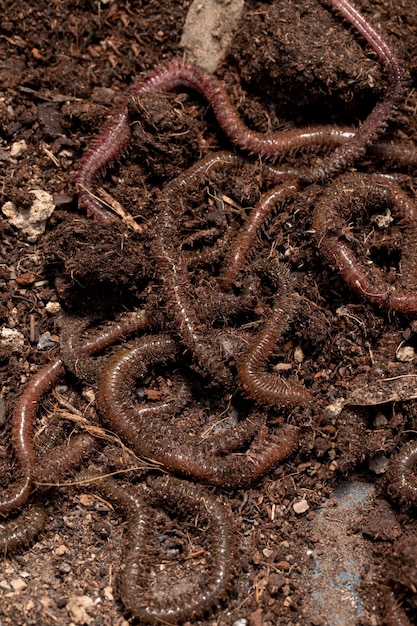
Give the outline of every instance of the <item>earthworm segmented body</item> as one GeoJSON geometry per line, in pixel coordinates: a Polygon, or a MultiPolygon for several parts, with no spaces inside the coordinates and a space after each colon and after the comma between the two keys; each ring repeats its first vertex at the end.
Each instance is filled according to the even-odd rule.
{"type": "Polygon", "coordinates": [[[369,147],[373,145],[384,131],[399,105],[403,99],[407,82],[404,71],[395,54],[381,35],[371,26],[354,6],[347,0],[329,0],[331,6],[346,19],[370,45],[384,65],[388,73],[388,85],[386,94],[383,100],[375,106],[373,110],[356,131],[354,138],[348,140],[316,166],[311,167],[302,178],[306,182],[320,181],[335,175],[350,166],[362,156],[369,147]]]}
{"type": "Polygon", "coordinates": [[[132,86],[128,95],[116,110],[102,132],[95,140],[83,158],[75,177],[80,207],[85,208],[90,215],[99,220],[113,219],[113,215],[93,193],[95,176],[120,157],[131,143],[131,133],[128,106],[129,98],[150,91],[170,92],[182,87],[195,90],[209,102],[220,126],[231,142],[247,153],[277,158],[306,148],[310,150],[315,147],[336,147],[334,153],[300,175],[300,179],[308,183],[325,179],[353,164],[377,139],[385,129],[396,108],[401,101],[405,90],[405,79],[403,71],[394,53],[382,37],[347,0],[330,0],[330,4],[360,33],[373,49],[388,71],[388,89],[384,100],[378,104],[355,133],[331,127],[303,130],[294,130],[263,135],[247,128],[240,118],[220,81],[198,67],[180,62],[172,62],[157,68],[141,81],[132,86]]]}
{"type": "Polygon", "coordinates": [[[251,212],[244,225],[236,237],[226,257],[223,270],[220,279],[220,283],[223,290],[229,290],[235,281],[238,274],[244,267],[249,260],[249,254],[253,252],[254,245],[258,238],[262,228],[265,224],[278,204],[283,203],[293,198],[296,193],[300,188],[299,183],[291,178],[280,186],[273,189],[262,196],[259,202],[251,212]]]}
{"type": "Polygon", "coordinates": [[[405,313],[415,313],[417,309],[417,260],[415,244],[417,237],[417,207],[404,191],[394,182],[384,177],[376,175],[355,174],[342,177],[328,187],[317,204],[314,212],[313,225],[320,250],[329,261],[335,265],[351,289],[377,305],[405,313]],[[349,228],[347,221],[354,210],[354,202],[360,202],[366,206],[370,204],[368,197],[370,197],[372,205],[387,205],[393,214],[405,228],[401,248],[401,273],[396,284],[390,284],[381,271],[371,265],[367,265],[355,254],[355,240],[349,228]]]}
{"type": "Polygon", "coordinates": [[[238,366],[238,380],[246,395],[260,404],[276,406],[292,406],[312,401],[312,397],[305,387],[291,385],[277,375],[266,371],[265,367],[267,362],[291,319],[294,307],[294,298],[291,278],[287,269],[275,263],[271,259],[268,273],[278,291],[270,314],[259,331],[251,341],[247,350],[243,355],[238,366]]]}
{"type": "Polygon", "coordinates": [[[8,521],[6,525],[0,524],[0,553],[4,554],[15,550],[26,544],[30,543],[43,529],[46,521],[47,515],[45,508],[41,505],[32,505],[25,510],[14,520],[8,521]]]}
{"type": "MultiPolygon", "coordinates": [[[[175,623],[195,618],[212,608],[226,593],[235,565],[235,549],[229,511],[216,497],[201,487],[172,477],[154,478],[149,481],[150,490],[139,495],[112,479],[98,479],[87,472],[78,476],[82,480],[92,480],[92,487],[96,486],[102,494],[123,511],[128,521],[127,537],[123,561],[124,565],[118,585],[122,601],[128,611],[137,619],[146,624],[175,623]],[[158,598],[158,607],[152,589],[155,589],[155,580],[151,580],[143,559],[149,545],[149,525],[146,513],[149,507],[158,508],[177,515],[208,526],[207,537],[209,544],[205,551],[209,562],[209,571],[192,583],[192,589],[187,592],[182,591],[177,596],[174,590],[162,601],[158,598]]],[[[175,588],[174,580],[171,588],[175,588]]]]}
{"type": "MultiPolygon", "coordinates": [[[[221,456],[221,448],[216,444],[212,447],[209,439],[202,442],[184,432],[179,432],[170,421],[162,421],[160,415],[156,415],[154,419],[143,420],[138,412],[132,406],[136,381],[144,376],[150,365],[159,362],[166,362],[178,358],[178,345],[172,338],[166,335],[146,336],[134,343],[132,347],[121,349],[108,360],[102,374],[97,394],[97,405],[104,421],[115,432],[140,456],[153,460],[168,472],[224,488],[236,488],[253,483],[260,478],[276,464],[295,450],[298,444],[299,434],[298,428],[286,423],[275,435],[265,425],[260,426],[246,453],[241,455],[228,454],[221,456]]],[[[238,449],[247,439],[247,430],[243,427],[240,439],[235,429],[230,432],[231,440],[238,449]]],[[[176,409],[175,405],[170,408],[174,416],[176,409]]],[[[231,448],[230,442],[225,444],[226,450],[231,448]]],[[[247,429],[253,429],[250,422],[247,429]]],[[[228,441],[226,431],[223,436],[228,441]]]]}
{"type": "Polygon", "coordinates": [[[153,243],[154,253],[164,288],[168,312],[174,323],[181,340],[191,352],[202,372],[208,374],[217,382],[230,382],[230,375],[224,364],[220,345],[213,340],[213,334],[197,315],[196,304],[191,295],[192,291],[188,274],[187,261],[181,250],[178,235],[182,204],[178,202],[178,195],[183,196],[197,180],[219,165],[235,164],[241,162],[238,156],[228,153],[219,153],[204,159],[181,176],[168,184],[163,190],[157,203],[155,228],[157,233],[153,243]]]}
{"type": "Polygon", "coordinates": [[[97,447],[97,438],[87,432],[82,432],[70,438],[70,440],[54,447],[48,455],[46,455],[36,462],[33,471],[33,480],[39,486],[43,483],[59,483],[67,473],[83,463],[85,459],[90,456],[97,447]]]}
{"type": "Polygon", "coordinates": [[[36,458],[33,440],[33,428],[38,404],[43,394],[55,384],[63,374],[64,368],[61,359],[56,359],[40,370],[33,376],[25,390],[18,399],[15,405],[12,418],[12,444],[16,458],[20,465],[23,472],[23,480],[18,482],[11,490],[11,494],[3,496],[0,502],[0,514],[5,515],[15,510],[27,502],[32,488],[33,474],[36,458]]]}
{"type": "Polygon", "coordinates": [[[400,448],[399,452],[391,457],[387,473],[388,483],[388,490],[391,496],[402,501],[404,503],[409,506],[417,504],[417,442],[413,441],[405,444],[400,448]]]}

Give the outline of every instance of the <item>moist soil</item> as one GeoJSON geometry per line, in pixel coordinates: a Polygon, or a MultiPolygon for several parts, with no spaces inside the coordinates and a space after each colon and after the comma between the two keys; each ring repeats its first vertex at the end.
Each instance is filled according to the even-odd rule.
{"type": "MultiPolygon", "coordinates": [[[[106,193],[136,219],[134,230],[121,219],[109,225],[92,222],[77,206],[73,176],[81,157],[133,80],[157,65],[183,56],[180,40],[190,1],[105,2],[68,0],[0,1],[0,111],[1,207],[10,202],[24,215],[34,203],[33,188],[50,193],[54,207],[43,234],[28,236],[4,214],[1,222],[0,273],[1,478],[4,488],[20,473],[10,447],[10,420],[15,400],[33,373],[60,353],[59,340],[66,323],[80,335],[83,325],[102,324],[129,310],[165,305],[150,249],[152,209],[160,188],[209,153],[233,148],[221,132],[206,102],[190,91],[169,95],[151,94],[129,104],[134,131],[132,149],[99,181],[106,193]]],[[[285,420],[298,426],[302,434],[298,450],[251,488],[215,493],[231,510],[237,543],[236,574],[225,598],[194,624],[234,626],[334,624],[332,615],[308,609],[314,565],[309,556],[321,539],[315,530],[315,518],[324,506],[336,505],[331,493],[347,481],[373,485],[371,506],[348,530],[364,541],[366,566],[355,585],[361,599],[361,614],[351,623],[367,625],[387,623],[399,603],[412,625],[417,606],[417,555],[415,510],[391,498],[386,471],[389,457],[417,431],[415,392],[409,382],[415,371],[416,322],[413,317],[384,311],[352,292],[321,254],[312,229],[312,210],[323,192],[323,185],[310,185],[278,211],[262,232],[258,258],[275,255],[291,269],[298,306],[277,350],[275,368],[307,387],[315,398],[311,406],[264,410],[271,428],[285,420]],[[351,395],[365,406],[343,405],[351,395]]],[[[386,75],[374,54],[347,25],[317,0],[255,1],[246,3],[231,44],[217,70],[245,123],[261,132],[322,124],[357,126],[384,95],[386,75]]],[[[0,624],[58,624],[123,625],[137,623],[125,611],[118,594],[117,581],[127,521],[93,490],[63,486],[36,489],[30,500],[44,502],[48,515],[45,528],[32,544],[4,557],[0,570],[0,624]]],[[[243,167],[219,169],[181,201],[191,207],[179,229],[189,250],[213,250],[222,236],[221,213],[238,227],[266,188],[258,158],[248,156],[243,167]]],[[[416,142],[417,10],[414,0],[356,0],[356,6],[388,36],[411,76],[406,98],[385,136],[412,146],[416,142]]],[[[63,397],[67,412],[94,420],[95,381],[69,374],[54,393],[44,399],[36,426],[39,450],[47,448],[55,430],[61,439],[72,435],[75,422],[62,422],[63,397]]],[[[374,221],[390,207],[371,207],[369,202],[351,209],[351,230],[362,241],[364,254],[387,273],[399,271],[403,241],[401,224],[379,230],[374,221]]],[[[187,579],[190,553],[196,574],[205,543],[192,522],[156,517],[152,523],[161,542],[171,535],[170,569],[187,579]]],[[[84,464],[102,472],[120,472],[144,464],[110,436],[84,464]]],[[[397,173],[405,190],[413,196],[416,181],[412,171],[399,170],[392,164],[364,158],[357,168],[361,172],[397,173]]],[[[269,311],[273,295],[265,288],[252,316],[234,321],[252,335],[269,311]]],[[[209,304],[212,266],[203,263],[192,270],[191,283],[209,304]]],[[[184,427],[197,432],[208,410],[210,394],[201,387],[200,409],[183,415],[184,427]]],[[[166,392],[170,372],[161,369],[148,378],[150,400],[166,392]]],[[[146,479],[146,470],[136,470],[121,477],[140,486],[146,479]]],[[[155,586],[156,601],[170,586],[169,575],[155,586]]],[[[290,164],[308,164],[315,155],[291,155],[290,164]]],[[[227,411],[226,400],[216,411],[227,411]]]]}

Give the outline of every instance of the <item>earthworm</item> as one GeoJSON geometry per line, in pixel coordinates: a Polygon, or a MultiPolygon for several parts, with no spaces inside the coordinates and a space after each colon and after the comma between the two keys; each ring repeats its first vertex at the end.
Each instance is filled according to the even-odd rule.
{"type": "Polygon", "coordinates": [[[222,273],[219,281],[223,290],[229,290],[235,281],[238,274],[243,268],[248,259],[249,250],[252,249],[261,229],[279,203],[283,203],[291,199],[299,189],[299,183],[290,179],[281,186],[273,189],[262,196],[259,202],[251,212],[244,225],[236,237],[230,250],[226,256],[222,273]]]}
{"type": "Polygon", "coordinates": [[[176,210],[177,195],[186,193],[197,179],[220,164],[235,164],[240,162],[239,158],[234,155],[226,153],[220,153],[207,158],[191,168],[187,172],[168,184],[163,190],[157,203],[156,212],[157,216],[155,226],[157,235],[154,239],[154,255],[157,260],[160,275],[163,283],[169,314],[175,324],[178,333],[182,341],[193,355],[200,368],[201,373],[209,373],[215,383],[225,383],[230,382],[230,374],[227,370],[222,359],[221,346],[213,340],[212,334],[206,325],[199,318],[196,311],[197,304],[191,295],[192,291],[188,275],[187,261],[181,251],[177,233],[179,225],[181,208],[176,210]]]}
{"type": "MultiPolygon", "coordinates": [[[[205,321],[207,317],[205,298],[199,298],[200,304],[191,296],[192,288],[188,274],[188,260],[182,252],[178,239],[178,229],[184,207],[177,201],[191,190],[197,179],[200,179],[219,165],[238,165],[242,163],[242,159],[230,153],[221,152],[205,158],[166,186],[161,193],[155,209],[156,214],[155,223],[154,255],[157,260],[165,291],[169,314],[181,339],[193,355],[199,366],[198,371],[204,374],[210,374],[215,383],[230,384],[230,374],[225,367],[223,350],[205,321]]],[[[246,229],[241,238],[238,237],[232,253],[235,257],[232,271],[237,271],[237,266],[243,259],[262,224],[267,218],[266,214],[279,199],[283,200],[294,192],[296,187],[286,183],[282,191],[272,192],[269,203],[267,199],[263,208],[259,207],[259,216],[255,210],[249,219],[249,234],[245,237],[246,229]],[[239,248],[244,248],[244,254],[235,251],[239,248]]],[[[238,298],[228,295],[223,309],[219,304],[225,300],[221,293],[216,299],[212,295],[208,298],[209,306],[215,316],[224,316],[236,309],[236,304],[242,310],[254,297],[253,285],[246,280],[244,293],[238,298]]],[[[287,173],[264,165],[262,169],[273,184],[287,177],[287,173]]],[[[208,322],[213,323],[213,317],[208,322]]]]}
{"type": "Polygon", "coordinates": [[[310,393],[304,387],[297,385],[291,385],[277,375],[265,371],[265,365],[268,360],[291,319],[294,307],[294,298],[291,278],[287,268],[275,263],[275,270],[272,264],[269,270],[270,276],[274,282],[274,286],[279,290],[274,302],[271,313],[259,331],[251,341],[249,347],[244,354],[238,367],[238,381],[247,396],[260,404],[279,406],[291,406],[312,401],[310,393]]]}
{"type": "Polygon", "coordinates": [[[396,454],[391,457],[387,473],[388,483],[388,490],[391,496],[402,501],[409,506],[417,504],[417,440],[404,444],[396,454]]]}
{"type": "MultiPolygon", "coordinates": [[[[146,624],[173,623],[195,618],[211,609],[227,592],[236,566],[236,558],[231,519],[228,508],[202,487],[172,477],[152,478],[149,482],[150,489],[139,496],[116,481],[108,478],[95,480],[92,485],[97,487],[101,493],[124,512],[128,521],[128,529],[123,560],[124,566],[118,585],[122,601],[128,611],[137,619],[146,624]],[[145,512],[149,507],[162,509],[192,520],[198,518],[199,523],[209,524],[208,535],[209,546],[206,552],[210,561],[210,571],[202,579],[195,582],[192,592],[176,595],[174,591],[157,606],[155,596],[151,590],[155,588],[154,582],[149,581],[143,557],[147,553],[149,526],[145,512]]],[[[81,479],[95,479],[91,474],[81,474],[81,479]]]]}
{"type": "Polygon", "coordinates": [[[45,509],[42,505],[36,504],[29,507],[19,515],[16,519],[8,521],[6,525],[0,523],[0,552],[4,554],[11,552],[19,548],[23,545],[30,543],[43,529],[47,518],[47,513],[45,509]]]}
{"type": "Polygon", "coordinates": [[[26,503],[31,491],[33,479],[33,470],[36,458],[33,440],[33,426],[39,401],[43,394],[57,382],[64,371],[63,364],[60,359],[56,359],[36,373],[32,378],[24,391],[17,400],[14,409],[12,419],[12,443],[15,455],[23,471],[23,480],[18,482],[11,490],[12,493],[5,496],[0,500],[0,514],[4,515],[9,513],[26,503]]]}
{"type": "Polygon", "coordinates": [[[179,336],[181,340],[193,355],[201,373],[210,375],[215,383],[226,383],[230,376],[223,362],[220,346],[216,344],[212,345],[209,338],[211,334],[207,329],[205,324],[198,319],[196,311],[197,304],[191,294],[191,287],[188,277],[188,270],[184,257],[180,254],[179,245],[168,235],[169,225],[173,222],[173,218],[168,207],[159,214],[161,221],[161,229],[159,235],[155,240],[154,247],[158,262],[159,272],[163,282],[169,314],[175,324],[179,336]]]}
{"type": "Polygon", "coordinates": [[[61,332],[60,339],[61,357],[67,369],[75,374],[78,378],[95,381],[102,366],[101,358],[92,359],[92,355],[101,352],[116,342],[130,335],[162,324],[162,317],[159,313],[142,310],[126,313],[100,330],[94,331],[93,337],[83,339],[82,334],[91,323],[92,319],[64,315],[60,317],[61,332]]]}
{"type": "Polygon", "coordinates": [[[417,258],[414,243],[417,237],[417,209],[415,204],[395,182],[377,175],[354,174],[345,176],[334,183],[326,190],[315,207],[313,218],[313,225],[320,250],[329,261],[335,265],[351,289],[379,306],[405,313],[415,313],[417,309],[417,292],[415,288],[417,280],[417,258]],[[388,283],[374,267],[365,265],[357,257],[350,242],[353,238],[349,231],[347,220],[352,211],[352,203],[355,196],[361,198],[364,203],[369,204],[367,197],[371,192],[381,202],[388,203],[392,212],[406,228],[401,249],[401,268],[402,274],[397,285],[388,283]]]}
{"type": "MultiPolygon", "coordinates": [[[[210,440],[200,442],[186,432],[180,432],[169,423],[164,423],[162,427],[157,415],[151,420],[138,419],[138,414],[131,405],[137,378],[143,378],[149,365],[159,362],[166,362],[178,357],[178,346],[173,339],[165,335],[142,337],[129,348],[121,349],[109,358],[103,370],[96,398],[98,408],[106,424],[115,432],[140,456],[154,461],[169,472],[180,476],[191,477],[202,482],[226,488],[235,488],[252,483],[259,479],[272,467],[295,450],[298,444],[299,436],[299,429],[287,423],[273,436],[267,427],[260,426],[256,437],[249,446],[246,454],[238,455],[229,454],[224,456],[216,455],[210,447],[210,440]]],[[[171,413],[175,413],[175,405],[171,413]]],[[[235,439],[236,446],[240,443],[235,439]]]]}
{"type": "Polygon", "coordinates": [[[57,483],[70,471],[80,465],[87,456],[90,456],[97,446],[97,438],[86,431],[74,436],[70,440],[56,446],[52,449],[50,454],[44,455],[41,459],[37,461],[33,469],[33,481],[38,484],[45,483],[57,483]]]}

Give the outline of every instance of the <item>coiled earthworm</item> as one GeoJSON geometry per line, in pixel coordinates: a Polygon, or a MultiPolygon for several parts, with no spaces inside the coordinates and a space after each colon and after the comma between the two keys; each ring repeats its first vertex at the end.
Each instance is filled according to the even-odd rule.
{"type": "MultiPolygon", "coordinates": [[[[15,456],[22,470],[23,476],[13,487],[9,488],[10,493],[3,496],[0,500],[0,514],[5,515],[15,510],[26,503],[31,491],[33,480],[33,474],[36,462],[36,457],[33,440],[33,427],[39,402],[41,398],[59,379],[64,374],[65,368],[62,359],[57,358],[42,368],[31,378],[25,389],[16,402],[12,417],[12,444],[15,456]]],[[[129,313],[111,326],[86,342],[82,348],[84,353],[91,354],[104,349],[117,340],[137,330],[143,330],[151,324],[151,318],[143,311],[138,311],[133,313],[129,313]]]]}
{"type": "Polygon", "coordinates": [[[7,524],[0,524],[0,552],[4,554],[11,552],[32,541],[44,527],[47,517],[47,513],[45,509],[42,505],[36,504],[29,507],[19,515],[16,519],[8,521],[7,524]]]}
{"type": "Polygon", "coordinates": [[[273,351],[291,319],[294,307],[294,300],[292,282],[287,268],[276,263],[271,263],[268,271],[274,285],[278,290],[271,312],[261,329],[252,340],[248,348],[242,357],[238,369],[238,380],[246,395],[260,404],[291,406],[312,401],[310,393],[302,386],[292,386],[275,374],[265,371],[265,366],[273,351]]]}
{"type": "MultiPolygon", "coordinates": [[[[235,488],[252,483],[259,479],[277,463],[294,451],[298,445],[299,429],[286,423],[274,436],[266,426],[261,426],[245,454],[239,455],[230,454],[223,456],[214,453],[209,439],[202,442],[185,432],[181,432],[168,422],[161,425],[160,420],[140,420],[132,404],[136,380],[144,376],[149,365],[159,362],[166,362],[178,357],[178,346],[173,339],[165,335],[143,337],[134,343],[132,347],[122,349],[110,357],[104,367],[97,393],[97,405],[104,421],[116,433],[139,455],[149,460],[153,460],[170,473],[193,478],[202,482],[226,488],[235,488]]],[[[237,447],[240,441],[234,440],[237,447]]]]}
{"type": "Polygon", "coordinates": [[[384,177],[376,175],[347,175],[332,183],[322,196],[316,206],[313,218],[313,225],[320,250],[329,261],[335,265],[351,289],[377,305],[405,313],[415,313],[417,309],[417,261],[415,247],[417,236],[417,207],[404,191],[394,182],[384,177]],[[375,203],[377,197],[380,203],[388,204],[391,211],[406,228],[401,249],[401,275],[396,284],[391,284],[372,266],[367,266],[357,258],[352,245],[353,239],[346,220],[351,215],[354,198],[359,197],[364,205],[369,204],[366,197],[371,194],[375,203]]]}
{"type": "Polygon", "coordinates": [[[96,486],[102,494],[123,511],[128,520],[127,537],[123,560],[124,566],[118,585],[122,601],[128,611],[142,623],[153,624],[167,623],[171,624],[198,617],[211,608],[227,593],[236,564],[236,558],[229,510],[211,494],[202,487],[172,477],[154,478],[149,481],[150,489],[141,495],[136,494],[116,481],[108,478],[95,480],[93,475],[85,473],[78,476],[82,480],[92,480],[92,487],[96,486]],[[204,575],[204,579],[193,581],[193,592],[176,594],[174,590],[158,606],[153,591],[155,585],[149,578],[143,558],[149,545],[149,528],[146,512],[149,507],[159,508],[199,522],[209,526],[207,534],[209,544],[206,554],[210,560],[209,573],[204,575]]]}
{"type": "Polygon", "coordinates": [[[409,506],[417,504],[417,441],[412,441],[403,445],[397,453],[392,456],[389,463],[387,475],[388,483],[388,490],[391,496],[402,501],[409,506]]]}

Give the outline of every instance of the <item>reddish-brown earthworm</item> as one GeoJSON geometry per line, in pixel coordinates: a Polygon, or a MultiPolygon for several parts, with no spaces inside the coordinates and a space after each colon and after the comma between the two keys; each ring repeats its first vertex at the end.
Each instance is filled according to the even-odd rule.
{"type": "MultiPolygon", "coordinates": [[[[12,417],[12,444],[14,453],[23,473],[23,478],[10,488],[0,501],[0,514],[5,515],[15,510],[27,502],[32,488],[36,461],[36,457],[33,440],[33,427],[40,399],[60,378],[64,374],[65,368],[62,359],[57,358],[39,370],[31,379],[23,392],[16,401],[12,417]]],[[[83,344],[83,353],[92,354],[104,349],[119,339],[133,332],[144,330],[152,323],[148,315],[143,310],[127,314],[108,328],[83,344]]]]}
{"type": "Polygon", "coordinates": [[[317,204],[314,212],[313,225],[320,250],[330,262],[335,265],[351,289],[377,305],[405,313],[415,313],[417,309],[417,261],[415,243],[417,239],[417,207],[408,195],[393,181],[384,176],[375,175],[355,174],[342,177],[327,188],[317,204]],[[364,260],[360,259],[355,251],[355,240],[347,221],[353,211],[353,203],[359,201],[364,205],[370,205],[367,196],[371,196],[373,205],[378,199],[378,204],[387,205],[391,212],[405,228],[401,251],[401,274],[395,283],[391,284],[373,264],[365,264],[364,260]]]}
{"type": "MultiPolygon", "coordinates": [[[[298,444],[299,429],[287,423],[275,433],[271,433],[266,426],[261,425],[255,438],[244,455],[228,454],[221,456],[215,453],[208,440],[201,441],[185,432],[179,432],[172,421],[160,423],[159,415],[150,420],[141,420],[132,403],[136,381],[142,378],[151,364],[163,362],[178,358],[178,344],[168,335],[156,335],[141,338],[128,348],[123,348],[109,358],[103,370],[97,394],[97,404],[103,419],[112,430],[140,456],[154,461],[168,472],[225,488],[235,488],[254,483],[258,480],[276,464],[295,450],[298,444]]],[[[236,432],[232,431],[231,435],[237,446],[236,432]]],[[[175,415],[175,405],[172,409],[175,415]]],[[[246,440],[242,437],[242,443],[246,440]]]]}
{"type": "Polygon", "coordinates": [[[224,264],[224,268],[220,277],[220,282],[222,289],[226,290],[231,288],[238,274],[249,260],[250,254],[253,254],[254,245],[262,228],[270,217],[272,213],[276,208],[278,204],[284,203],[293,198],[295,194],[300,189],[298,181],[290,179],[279,186],[274,188],[262,196],[259,202],[251,212],[243,227],[239,232],[226,256],[224,264]]]}
{"type": "Polygon", "coordinates": [[[260,404],[279,406],[291,406],[312,401],[311,396],[307,389],[299,385],[291,385],[274,373],[266,371],[266,364],[291,319],[294,307],[294,298],[292,281],[288,269],[271,259],[268,268],[268,273],[277,292],[271,313],[261,328],[250,343],[248,348],[244,353],[238,366],[238,380],[246,395],[260,404]]]}
{"type": "MultiPolygon", "coordinates": [[[[236,563],[236,559],[230,513],[226,507],[204,488],[172,477],[151,478],[149,482],[150,489],[140,495],[110,478],[100,479],[89,473],[84,473],[79,476],[79,480],[92,481],[92,487],[96,486],[102,494],[123,511],[128,521],[128,528],[123,560],[124,567],[120,575],[119,588],[122,601],[128,611],[137,619],[146,624],[175,623],[196,618],[214,606],[227,592],[236,563]],[[209,560],[209,571],[201,578],[193,581],[193,590],[177,596],[173,590],[163,601],[156,599],[155,586],[149,577],[143,556],[147,551],[149,544],[149,525],[147,515],[148,507],[157,508],[176,514],[181,518],[187,518],[208,526],[207,535],[209,545],[205,551],[209,560]]],[[[175,589],[174,580],[171,588],[175,589]]]]}
{"type": "Polygon", "coordinates": [[[47,516],[45,508],[42,505],[36,504],[30,506],[25,510],[19,514],[17,518],[9,521],[4,525],[0,523],[0,552],[4,554],[15,550],[26,544],[30,543],[42,530],[45,524],[47,516]]]}

